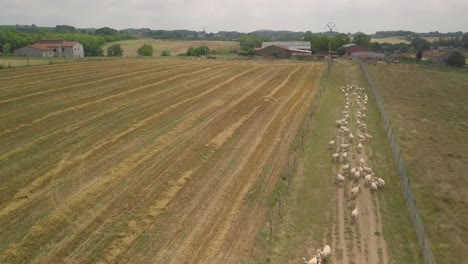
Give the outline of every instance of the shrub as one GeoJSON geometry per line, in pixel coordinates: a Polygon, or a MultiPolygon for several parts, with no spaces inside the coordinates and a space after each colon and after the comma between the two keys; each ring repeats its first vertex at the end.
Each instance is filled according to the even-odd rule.
{"type": "Polygon", "coordinates": [[[123,49],[122,49],[120,44],[114,44],[110,46],[109,46],[107,50],[107,56],[114,57],[119,57],[123,56],[123,49]]]}
{"type": "Polygon", "coordinates": [[[453,52],[447,57],[446,62],[448,65],[456,67],[464,67],[466,58],[465,57],[461,52],[457,51],[456,51],[454,52],[453,52]]]}
{"type": "Polygon", "coordinates": [[[153,56],[153,47],[151,45],[147,45],[146,44],[142,45],[139,49],[138,47],[137,54],[140,56],[153,56]]]}
{"type": "Polygon", "coordinates": [[[161,51],[161,56],[171,56],[169,49],[166,49],[164,50],[161,51]]]}

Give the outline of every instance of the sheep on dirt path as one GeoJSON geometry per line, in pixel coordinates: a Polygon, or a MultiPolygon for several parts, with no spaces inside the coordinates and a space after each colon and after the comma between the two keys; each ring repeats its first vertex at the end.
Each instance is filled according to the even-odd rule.
{"type": "Polygon", "coordinates": [[[352,212],[352,222],[355,223],[358,217],[358,206],[357,204],[355,208],[352,212]]]}
{"type": "Polygon", "coordinates": [[[374,181],[372,181],[371,186],[371,193],[373,193],[377,191],[378,190],[378,186],[376,182],[374,181]]]}
{"type": "Polygon", "coordinates": [[[328,258],[331,253],[331,247],[329,245],[325,245],[324,249],[323,250],[319,249],[317,251],[317,255],[318,255],[320,260],[326,263],[327,263],[328,258]]]}
{"type": "Polygon", "coordinates": [[[337,174],[336,181],[337,179],[337,183],[339,186],[343,186],[343,185],[345,178],[343,175],[339,174],[337,174]]]}
{"type": "Polygon", "coordinates": [[[307,262],[306,258],[302,258],[302,260],[303,260],[305,264],[318,264],[318,260],[316,255],[308,261],[307,262]]]}
{"type": "Polygon", "coordinates": [[[357,185],[357,186],[351,189],[351,197],[354,198],[359,194],[360,189],[360,185],[357,185]]]}

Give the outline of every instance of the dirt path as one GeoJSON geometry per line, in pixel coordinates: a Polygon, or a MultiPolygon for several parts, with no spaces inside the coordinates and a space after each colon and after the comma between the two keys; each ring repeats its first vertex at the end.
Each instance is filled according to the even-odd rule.
{"type": "MultiPolygon", "coordinates": [[[[382,236],[382,223],[379,208],[379,200],[371,193],[369,188],[364,186],[364,180],[361,178],[358,183],[353,181],[352,175],[346,175],[345,185],[337,189],[337,197],[336,201],[337,205],[336,221],[332,228],[334,236],[333,243],[336,247],[335,251],[339,253],[332,256],[333,263],[346,263],[375,264],[377,263],[388,264],[389,262],[387,247],[386,243],[382,236]],[[360,184],[361,190],[356,198],[352,199],[350,193],[350,189],[360,184]],[[351,212],[357,204],[359,213],[356,223],[353,223],[351,212]]],[[[364,147],[363,151],[359,154],[357,151],[358,140],[357,135],[361,133],[357,127],[357,111],[365,112],[357,103],[358,101],[357,96],[361,96],[361,107],[363,100],[363,94],[357,92],[354,97],[353,91],[349,91],[350,105],[349,110],[350,112],[349,127],[355,138],[353,144],[351,152],[351,159],[346,163],[350,163],[350,168],[359,166],[359,160],[362,158],[367,162],[363,165],[367,166],[368,159],[373,157],[367,153],[365,144],[373,144],[371,143],[363,143],[364,147]]],[[[355,76],[356,66],[349,66],[345,68],[346,80],[346,85],[351,85],[356,84],[356,78],[355,76]]],[[[340,136],[340,143],[350,143],[349,136],[340,136]]],[[[336,172],[343,174],[342,165],[336,166],[336,172]]],[[[342,118],[341,111],[344,110],[344,106],[337,115],[337,120],[342,118]]],[[[345,102],[343,94],[343,106],[345,102]]]]}

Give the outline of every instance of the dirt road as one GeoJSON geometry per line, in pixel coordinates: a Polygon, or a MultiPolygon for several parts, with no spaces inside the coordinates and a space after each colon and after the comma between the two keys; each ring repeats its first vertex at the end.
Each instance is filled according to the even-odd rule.
{"type": "MultiPolygon", "coordinates": [[[[353,176],[348,173],[343,187],[337,187],[336,192],[336,204],[337,210],[333,227],[332,226],[333,239],[332,246],[339,254],[332,255],[333,263],[361,263],[374,264],[381,263],[385,264],[390,263],[389,259],[387,246],[382,234],[382,222],[379,207],[379,201],[371,191],[369,187],[364,185],[363,177],[358,181],[353,181],[353,176]],[[350,189],[360,184],[361,189],[356,198],[351,197],[350,189]],[[351,211],[358,205],[358,217],[355,223],[353,221],[351,211]]],[[[370,96],[369,91],[359,92],[355,90],[348,91],[350,102],[349,110],[350,114],[350,129],[355,138],[353,145],[350,152],[351,158],[346,162],[350,164],[350,168],[359,167],[361,157],[366,161],[365,165],[369,166],[367,162],[372,158],[372,154],[367,146],[370,142],[363,143],[364,149],[358,154],[357,147],[358,142],[357,135],[362,133],[357,126],[357,111],[366,112],[363,109],[363,94],[366,93],[370,96]],[[360,101],[357,96],[361,97],[360,101]],[[358,105],[358,100],[361,105],[358,105]]],[[[356,65],[346,67],[346,85],[352,85],[357,83],[356,76],[356,65]]],[[[341,111],[346,110],[344,109],[345,103],[344,94],[342,94],[343,100],[343,107],[337,110],[336,115],[338,119],[342,118],[341,111]]],[[[343,174],[342,165],[336,165],[334,171],[335,175],[338,173],[343,174]]],[[[340,136],[340,143],[350,143],[349,136],[340,136]]],[[[360,122],[366,122],[361,119],[360,122]]]]}

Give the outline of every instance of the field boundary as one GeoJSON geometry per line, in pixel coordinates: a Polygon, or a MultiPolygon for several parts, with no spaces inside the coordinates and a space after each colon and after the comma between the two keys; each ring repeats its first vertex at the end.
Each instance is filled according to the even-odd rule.
{"type": "Polygon", "coordinates": [[[383,120],[388,142],[390,144],[394,159],[398,169],[398,174],[400,178],[401,187],[404,192],[411,219],[416,231],[419,243],[425,263],[430,264],[436,264],[436,262],[431,249],[429,240],[427,236],[426,229],[421,219],[416,205],[416,201],[411,191],[410,182],[401,149],[396,141],[391,122],[379,93],[369,73],[365,64],[360,60],[356,58],[355,59],[359,64],[366,77],[377,104],[378,109],[382,119],[383,120]]]}

